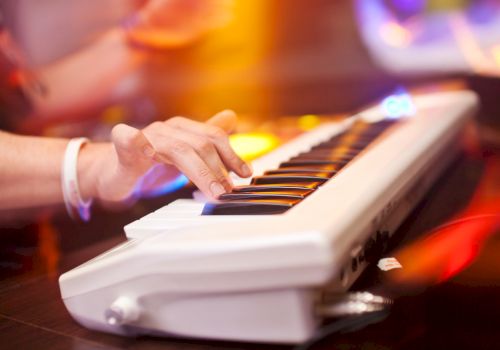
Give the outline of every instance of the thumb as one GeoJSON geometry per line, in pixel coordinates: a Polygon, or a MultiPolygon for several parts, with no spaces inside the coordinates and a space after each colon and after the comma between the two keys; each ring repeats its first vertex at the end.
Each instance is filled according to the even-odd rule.
{"type": "Polygon", "coordinates": [[[141,165],[146,166],[150,166],[152,161],[154,158],[156,153],[153,147],[142,131],[133,127],[123,124],[118,124],[112,129],[111,138],[116,150],[119,161],[124,167],[131,167],[142,168],[141,165]]]}
{"type": "Polygon", "coordinates": [[[231,110],[227,109],[216,114],[207,121],[207,124],[213,125],[221,128],[227,132],[228,134],[232,132],[236,129],[237,121],[237,117],[235,112],[231,110]]]}

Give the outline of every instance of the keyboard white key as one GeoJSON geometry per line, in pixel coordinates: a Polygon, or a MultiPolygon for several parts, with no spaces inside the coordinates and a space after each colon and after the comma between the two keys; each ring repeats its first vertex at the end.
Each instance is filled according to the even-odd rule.
{"type": "Polygon", "coordinates": [[[200,216],[205,204],[192,199],[179,199],[155,211],[132,223],[125,226],[124,229],[129,239],[138,237],[143,238],[158,233],[176,230],[186,227],[216,223],[221,223],[235,221],[240,221],[249,217],[245,216],[200,216]]]}
{"type": "Polygon", "coordinates": [[[195,214],[200,214],[203,207],[203,203],[196,201],[192,199],[178,199],[168,205],[161,208],[155,211],[155,213],[164,213],[168,212],[173,213],[186,212],[195,214]]]}

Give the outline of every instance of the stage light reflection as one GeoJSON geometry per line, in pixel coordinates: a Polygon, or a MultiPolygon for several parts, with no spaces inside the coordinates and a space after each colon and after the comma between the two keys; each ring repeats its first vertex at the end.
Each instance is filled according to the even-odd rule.
{"type": "Polygon", "coordinates": [[[500,215],[481,215],[477,216],[467,217],[458,219],[435,230],[427,237],[404,249],[396,254],[396,259],[401,262],[404,268],[391,274],[391,281],[403,285],[430,285],[446,281],[451,278],[471,264],[480,251],[482,246],[489,235],[494,232],[500,222],[500,215]]]}
{"type": "Polygon", "coordinates": [[[298,125],[301,130],[306,131],[312,130],[314,128],[318,126],[321,122],[320,118],[316,115],[308,114],[309,115],[304,115],[298,118],[298,125]]]}
{"type": "Polygon", "coordinates": [[[276,136],[270,133],[260,133],[256,132],[254,133],[247,133],[235,134],[230,136],[230,143],[233,148],[238,155],[243,159],[248,161],[256,158],[270,151],[275,148],[279,145],[280,141],[276,136]]]}
{"type": "MultiPolygon", "coordinates": [[[[389,284],[397,286],[414,287],[424,287],[443,282],[462,274],[472,264],[477,265],[477,260],[481,254],[483,248],[492,235],[499,233],[500,227],[500,188],[498,180],[500,173],[500,167],[497,159],[493,159],[487,163],[486,170],[476,191],[468,207],[459,216],[430,232],[421,239],[397,251],[394,256],[403,265],[403,269],[395,270],[387,275],[389,284]]],[[[488,269],[492,267],[480,265],[476,268],[488,269]]],[[[497,258],[496,263],[500,263],[497,258]]]]}

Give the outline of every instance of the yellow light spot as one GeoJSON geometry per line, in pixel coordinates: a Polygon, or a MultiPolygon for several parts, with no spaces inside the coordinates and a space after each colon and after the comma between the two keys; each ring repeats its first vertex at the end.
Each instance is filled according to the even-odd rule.
{"type": "Polygon", "coordinates": [[[408,30],[399,24],[391,21],[392,22],[388,22],[381,26],[380,30],[380,34],[383,40],[390,46],[402,48],[407,47],[411,44],[412,39],[412,33],[408,30]]]}
{"type": "Polygon", "coordinates": [[[499,66],[500,68],[500,45],[496,45],[491,48],[491,53],[497,66],[499,66]]]}
{"type": "MultiPolygon", "coordinates": [[[[195,75],[197,83],[193,83],[192,88],[180,98],[175,101],[179,108],[187,114],[196,115],[206,115],[208,111],[214,111],[229,108],[237,110],[244,110],[267,111],[270,107],[269,90],[260,74],[254,74],[262,71],[262,66],[273,47],[272,40],[274,36],[272,25],[275,21],[271,17],[272,2],[268,0],[239,0],[234,2],[231,11],[231,19],[225,26],[218,28],[209,33],[183,54],[183,61],[195,75]]],[[[170,102],[164,108],[169,108],[170,102]]]]}
{"type": "Polygon", "coordinates": [[[318,116],[310,114],[302,116],[298,119],[299,128],[306,131],[314,128],[320,124],[320,120],[318,116]]]}
{"type": "Polygon", "coordinates": [[[279,145],[280,141],[277,137],[272,134],[268,133],[246,133],[242,134],[235,134],[230,136],[230,143],[233,148],[238,155],[243,159],[247,161],[254,159],[270,151],[275,148],[279,145]]]}
{"type": "Polygon", "coordinates": [[[119,105],[114,105],[107,108],[102,112],[101,117],[102,122],[111,125],[117,124],[123,122],[126,118],[126,111],[124,107],[119,105]]]}

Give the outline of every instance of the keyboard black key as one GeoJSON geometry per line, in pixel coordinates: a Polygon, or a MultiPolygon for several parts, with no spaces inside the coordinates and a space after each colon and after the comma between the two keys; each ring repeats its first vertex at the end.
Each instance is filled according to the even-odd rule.
{"type": "Polygon", "coordinates": [[[357,134],[349,134],[344,136],[339,140],[339,144],[343,144],[347,145],[355,143],[363,143],[367,144],[371,142],[374,138],[378,137],[376,136],[357,134]]]}
{"type": "Polygon", "coordinates": [[[355,157],[357,154],[351,153],[353,154],[343,154],[335,152],[319,152],[313,151],[315,152],[300,154],[289,159],[289,161],[305,159],[342,159],[349,160],[355,157]]]}
{"type": "Polygon", "coordinates": [[[365,136],[369,136],[376,137],[382,133],[388,128],[394,124],[394,122],[390,121],[388,122],[382,121],[380,122],[367,124],[368,127],[361,129],[352,128],[349,133],[357,134],[365,136]]]}
{"type": "Polygon", "coordinates": [[[353,156],[330,154],[324,155],[324,156],[312,154],[313,155],[305,155],[293,157],[288,160],[288,162],[303,161],[316,160],[320,160],[320,161],[324,160],[331,161],[342,162],[346,163],[355,157],[353,156]]]}
{"type": "Polygon", "coordinates": [[[297,167],[293,168],[286,168],[278,169],[267,171],[263,174],[266,175],[274,175],[281,174],[283,175],[291,173],[301,173],[306,175],[308,174],[321,172],[324,173],[328,173],[331,178],[334,175],[339,171],[337,170],[321,169],[321,167],[314,168],[312,167],[297,167]]]}
{"type": "Polygon", "coordinates": [[[308,183],[286,183],[282,184],[262,185],[256,185],[238,186],[233,188],[231,192],[278,192],[299,191],[303,191],[303,193],[310,193],[322,184],[321,182],[310,182],[308,183]]]}
{"type": "Polygon", "coordinates": [[[258,176],[253,178],[251,184],[273,184],[280,183],[303,182],[325,182],[330,179],[331,176],[327,173],[301,174],[303,173],[292,173],[281,175],[282,174],[274,175],[258,176]]]}
{"type": "Polygon", "coordinates": [[[297,173],[301,171],[301,169],[314,170],[317,172],[323,172],[338,171],[343,167],[335,164],[325,164],[323,165],[310,165],[298,166],[286,168],[281,168],[275,170],[279,170],[292,171],[296,169],[297,169],[297,173]]]}
{"type": "Polygon", "coordinates": [[[370,129],[359,134],[359,136],[365,139],[374,139],[380,135],[381,133],[385,131],[385,129],[379,128],[372,128],[374,129],[370,129]]]}
{"type": "Polygon", "coordinates": [[[274,192],[270,191],[266,192],[261,191],[259,192],[236,192],[226,193],[220,196],[218,200],[225,201],[239,200],[256,199],[275,199],[279,200],[298,199],[302,199],[306,197],[311,191],[305,193],[301,191],[288,190],[287,192],[274,192]]]}
{"type": "Polygon", "coordinates": [[[336,156],[349,156],[353,157],[360,153],[361,150],[356,149],[340,148],[341,149],[337,148],[329,149],[326,148],[322,149],[318,149],[312,150],[298,154],[297,157],[304,156],[314,157],[315,156],[323,156],[327,155],[336,156]]]}
{"type": "Polygon", "coordinates": [[[304,166],[322,166],[324,165],[329,166],[327,165],[336,166],[340,168],[341,168],[346,165],[348,161],[325,160],[309,159],[305,159],[303,160],[296,160],[285,162],[280,164],[279,168],[291,168],[299,166],[301,167],[304,166]]]}
{"type": "Polygon", "coordinates": [[[283,213],[292,207],[300,201],[300,199],[288,200],[273,200],[269,199],[261,200],[256,199],[252,200],[232,201],[216,203],[207,203],[203,210],[202,215],[258,215],[279,214],[283,213]]]}
{"type": "Polygon", "coordinates": [[[374,123],[370,123],[370,128],[380,129],[384,130],[393,125],[399,122],[399,120],[389,119],[384,119],[374,123]]]}
{"type": "Polygon", "coordinates": [[[323,150],[325,149],[330,150],[338,147],[341,148],[348,148],[352,150],[360,151],[367,147],[367,145],[372,141],[361,140],[363,141],[349,142],[343,142],[339,141],[331,142],[325,142],[315,146],[311,148],[311,151],[319,150],[323,150]]]}

